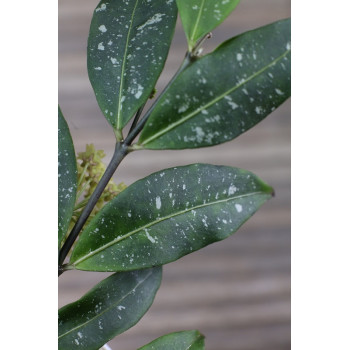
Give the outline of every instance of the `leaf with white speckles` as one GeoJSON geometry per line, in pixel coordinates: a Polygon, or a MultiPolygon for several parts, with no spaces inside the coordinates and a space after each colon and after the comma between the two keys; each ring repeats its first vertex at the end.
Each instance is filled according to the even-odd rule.
{"type": "Polygon", "coordinates": [[[138,349],[139,350],[205,350],[204,343],[204,336],[200,332],[195,330],[185,331],[171,333],[163,336],[156,339],[150,343],[138,349]]]}
{"type": "Polygon", "coordinates": [[[125,272],[114,274],[101,282],[76,302],[67,305],[59,310],[58,329],[58,350],[65,350],[82,349],[87,350],[97,350],[115,336],[125,331],[137,323],[146,312],[152,304],[156,293],[160,285],[161,281],[162,272],[161,268],[154,268],[139,271],[125,272]]]}
{"type": "Polygon", "coordinates": [[[273,190],[250,172],[236,168],[203,164],[196,164],[187,166],[167,169],[153,174],[132,184],[104,207],[83,231],[72,253],[69,268],[74,269],[100,271],[116,271],[131,270],[161,265],[168,263],[217,241],[223,240],[232,234],[257,211],[262,204],[271,197],[273,190]]]}
{"type": "Polygon", "coordinates": [[[142,105],[147,101],[164,66],[174,31],[177,15],[176,3],[162,0],[130,0],[108,1],[101,0],[94,12],[91,24],[88,42],[88,69],[89,77],[99,105],[103,114],[114,129],[122,129],[142,105]]]}
{"type": "Polygon", "coordinates": [[[267,116],[290,96],[290,59],[291,55],[290,40],[290,20],[286,19],[244,34],[227,41],[220,46],[212,53],[198,60],[179,75],[172,85],[158,102],[147,122],[140,136],[139,147],[150,149],[179,149],[211,146],[232,140],[255,125],[267,116]]]}
{"type": "Polygon", "coordinates": [[[76,197],[77,181],[77,171],[74,147],[67,123],[66,122],[59,107],[58,108],[58,245],[59,247],[67,231],[73,212],[76,197]]]}
{"type": "Polygon", "coordinates": [[[192,50],[198,40],[203,36],[211,31],[224,21],[227,17],[235,8],[238,4],[240,0],[220,0],[216,1],[210,0],[176,0],[181,19],[188,42],[189,50],[192,50]]]}

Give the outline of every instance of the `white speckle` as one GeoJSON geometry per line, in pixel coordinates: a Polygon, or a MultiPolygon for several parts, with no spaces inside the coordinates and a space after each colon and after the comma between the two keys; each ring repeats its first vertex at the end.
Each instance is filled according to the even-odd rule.
{"type": "Polygon", "coordinates": [[[291,45],[289,41],[286,45],[286,50],[290,50],[291,49],[291,45]]]}
{"type": "Polygon", "coordinates": [[[79,338],[82,338],[83,336],[81,332],[76,333],[78,334],[79,338]]]}
{"type": "Polygon", "coordinates": [[[202,222],[203,222],[205,227],[208,227],[207,220],[206,222],[207,217],[206,216],[203,220],[202,218],[202,222]]]}
{"type": "Polygon", "coordinates": [[[183,185],[183,190],[187,189],[186,188],[186,185],[184,183],[183,185]]]}
{"type": "Polygon", "coordinates": [[[195,130],[196,134],[196,138],[197,142],[202,142],[205,135],[205,134],[202,128],[200,127],[196,127],[195,130]]]}
{"type": "Polygon", "coordinates": [[[234,109],[238,108],[238,106],[235,102],[231,101],[230,101],[227,103],[231,106],[232,110],[236,110],[234,109]]]}
{"type": "Polygon", "coordinates": [[[178,110],[178,113],[181,113],[186,111],[189,107],[187,104],[183,104],[178,110]]]}
{"type": "Polygon", "coordinates": [[[166,15],[164,14],[162,14],[158,13],[153,16],[153,17],[148,20],[142,25],[137,28],[137,30],[142,30],[145,26],[160,22],[162,20],[162,16],[166,15]]]}
{"type": "Polygon", "coordinates": [[[98,70],[102,70],[102,68],[100,67],[96,67],[93,69],[98,70]]]}
{"type": "Polygon", "coordinates": [[[104,50],[104,46],[102,41],[101,43],[98,44],[98,50],[104,50]]]}
{"type": "Polygon", "coordinates": [[[103,31],[103,33],[107,31],[106,27],[104,26],[106,25],[102,25],[98,28],[102,33],[103,31]]]}
{"type": "Polygon", "coordinates": [[[118,62],[116,58],[111,57],[110,59],[112,63],[113,64],[117,64],[118,62]]]}
{"type": "Polygon", "coordinates": [[[208,111],[204,109],[200,112],[203,113],[201,114],[208,115],[208,111]]]}
{"type": "Polygon", "coordinates": [[[235,209],[236,207],[237,212],[240,212],[238,213],[242,212],[242,205],[238,204],[235,204],[235,209]]]}
{"type": "Polygon", "coordinates": [[[222,222],[225,224],[227,224],[227,220],[223,219],[222,222]]]}
{"type": "Polygon", "coordinates": [[[145,231],[147,238],[152,242],[150,243],[154,243],[157,241],[151,236],[150,235],[146,229],[145,231]]]}
{"type": "Polygon", "coordinates": [[[123,310],[126,308],[124,306],[120,305],[116,308],[119,310],[123,310]]]}
{"type": "Polygon", "coordinates": [[[106,9],[106,4],[101,4],[101,5],[98,9],[97,7],[95,11],[97,12],[101,11],[105,11],[106,9]]]}
{"type": "Polygon", "coordinates": [[[237,53],[236,57],[237,61],[241,61],[243,57],[241,53],[237,53]]]}
{"type": "Polygon", "coordinates": [[[263,111],[262,107],[261,106],[257,106],[255,109],[255,111],[257,114],[261,114],[263,111]]]}
{"type": "Polygon", "coordinates": [[[138,85],[137,92],[135,94],[135,98],[138,99],[141,97],[142,93],[144,88],[139,84],[138,85]]]}
{"type": "Polygon", "coordinates": [[[284,93],[280,90],[276,88],[275,90],[278,95],[284,95],[284,93]]]}
{"type": "Polygon", "coordinates": [[[194,10],[197,10],[199,7],[196,5],[192,6],[193,11],[194,10]]]}
{"type": "Polygon", "coordinates": [[[237,188],[233,185],[232,184],[229,188],[228,194],[231,195],[233,195],[237,190],[237,188]]]}
{"type": "Polygon", "coordinates": [[[75,339],[75,342],[78,346],[79,344],[79,343],[78,339],[75,339]]]}
{"type": "Polygon", "coordinates": [[[161,199],[158,195],[156,198],[156,208],[159,210],[161,207],[161,199]]]}
{"type": "Polygon", "coordinates": [[[128,217],[131,217],[131,215],[132,217],[131,212],[129,212],[127,213],[128,217]]]}
{"type": "Polygon", "coordinates": [[[108,43],[108,45],[112,45],[113,42],[110,40],[108,43]]]}

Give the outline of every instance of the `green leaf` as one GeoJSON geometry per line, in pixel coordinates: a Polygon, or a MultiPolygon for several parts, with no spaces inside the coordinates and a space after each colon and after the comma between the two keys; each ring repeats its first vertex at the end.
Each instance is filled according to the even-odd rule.
{"type": "Polygon", "coordinates": [[[205,349],[204,344],[204,337],[199,331],[194,330],[192,331],[186,331],[171,333],[161,337],[142,347],[138,350],[201,350],[205,349]]]}
{"type": "Polygon", "coordinates": [[[232,167],[197,164],[169,169],[155,173],[131,185],[105,206],[82,233],[72,254],[69,268],[82,270],[109,271],[131,270],[161,265],[175,260],[214,242],[224,239],[233,233],[270,197],[273,190],[250,172],[232,167]]]}
{"type": "Polygon", "coordinates": [[[67,231],[72,216],[76,198],[77,180],[77,168],[74,147],[67,123],[66,122],[59,107],[58,108],[58,243],[59,247],[67,231]]]}
{"type": "Polygon", "coordinates": [[[233,11],[238,4],[240,0],[223,0],[219,1],[207,0],[176,0],[182,22],[188,43],[189,49],[191,51],[195,45],[198,39],[199,39],[211,31],[224,21],[227,16],[233,11]]]}
{"type": "Polygon", "coordinates": [[[139,144],[140,148],[157,149],[178,149],[202,147],[210,146],[232,140],[255,125],[269,114],[290,96],[290,20],[286,19],[236,37],[225,42],[212,53],[200,59],[182,72],[160,100],[148,120],[140,136],[139,144]]]}
{"type": "Polygon", "coordinates": [[[99,105],[105,117],[114,129],[122,129],[135,113],[147,100],[163,68],[173,35],[178,11],[174,0],[127,0],[107,1],[101,0],[94,12],[91,24],[88,42],[88,69],[89,77],[99,105]]]}
{"type": "Polygon", "coordinates": [[[98,349],[111,339],[136,324],[146,312],[153,302],[156,293],[160,285],[162,272],[160,267],[147,270],[117,273],[112,275],[101,282],[76,302],[67,305],[59,310],[59,327],[58,348],[61,350],[82,349],[93,350],[98,349]]]}

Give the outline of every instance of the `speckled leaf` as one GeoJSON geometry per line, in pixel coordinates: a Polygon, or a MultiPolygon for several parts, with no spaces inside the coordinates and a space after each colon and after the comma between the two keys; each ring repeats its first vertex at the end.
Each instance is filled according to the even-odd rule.
{"type": "Polygon", "coordinates": [[[68,350],[79,349],[94,350],[98,349],[115,336],[125,331],[137,323],[150,307],[153,302],[156,293],[160,285],[162,272],[160,267],[139,271],[116,273],[101,282],[80,299],[75,302],[65,306],[59,310],[58,341],[58,346],[59,350],[68,350]]]}
{"type": "Polygon", "coordinates": [[[74,147],[67,123],[66,122],[59,107],[58,108],[58,243],[59,247],[67,231],[72,215],[76,198],[77,180],[77,171],[74,147]]]}
{"type": "Polygon", "coordinates": [[[139,350],[201,350],[205,349],[204,344],[204,337],[199,331],[194,330],[192,331],[187,331],[177,332],[165,335],[138,349],[139,350]]]}
{"type": "Polygon", "coordinates": [[[122,129],[135,113],[140,106],[147,100],[163,68],[172,38],[177,16],[177,8],[174,0],[113,0],[101,1],[98,5],[93,14],[88,42],[88,69],[89,77],[99,105],[104,115],[114,129],[122,129]]]}
{"type": "Polygon", "coordinates": [[[181,19],[188,42],[189,50],[192,50],[196,43],[200,38],[214,29],[231,13],[238,4],[240,0],[220,0],[216,1],[210,0],[176,0],[181,19]]]}
{"type": "Polygon", "coordinates": [[[153,149],[180,149],[210,146],[232,140],[255,125],[268,115],[290,96],[290,19],[277,22],[226,41],[212,53],[200,59],[179,75],[172,85],[160,100],[148,120],[140,136],[139,145],[144,148],[153,149]]]}
{"type": "Polygon", "coordinates": [[[214,242],[224,239],[236,231],[265,201],[271,197],[272,189],[248,171],[230,167],[201,164],[168,169],[155,173],[131,185],[105,206],[82,233],[71,256],[70,268],[83,270],[108,271],[130,270],[160,265],[170,262],[214,242]]]}

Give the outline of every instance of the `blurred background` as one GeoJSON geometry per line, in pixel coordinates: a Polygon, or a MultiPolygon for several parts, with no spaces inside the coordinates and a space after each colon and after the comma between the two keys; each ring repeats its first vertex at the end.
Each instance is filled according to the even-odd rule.
{"type": "MultiPolygon", "coordinates": [[[[276,196],[261,208],[236,234],[221,242],[216,243],[164,267],[162,285],[151,308],[136,326],[109,342],[112,350],[133,350],[166,333],[189,329],[199,329],[206,337],[206,350],[279,350],[290,349],[290,101],[287,101],[258,125],[233,141],[215,147],[180,151],[142,151],[131,153],[119,167],[114,177],[116,183],[123,181],[128,185],[139,179],[164,168],[200,162],[240,167],[252,171],[275,188],[276,196]]],[[[98,0],[60,0],[58,4],[59,18],[59,33],[58,100],[71,132],[76,152],[84,151],[87,143],[94,143],[97,149],[103,149],[107,155],[104,162],[108,163],[114,149],[114,134],[100,111],[88,78],[86,66],[86,47],[90,21],[98,0]]],[[[213,38],[205,42],[204,53],[210,52],[223,41],[243,32],[290,16],[290,0],[242,0],[236,9],[224,23],[213,32],[213,38]]],[[[59,307],[76,300],[109,274],[92,272],[68,271],[59,278],[59,307]]],[[[186,40],[179,20],[166,66],[157,85],[158,92],[162,89],[180,65],[186,50],[186,40]]]]}

